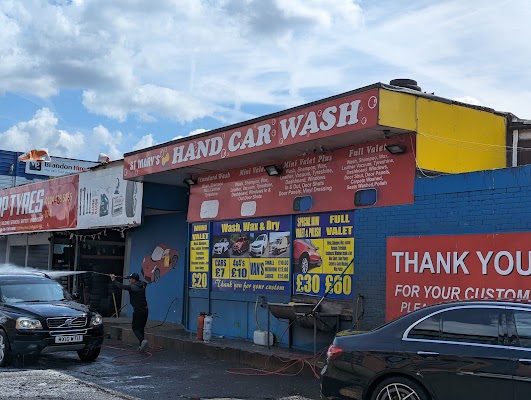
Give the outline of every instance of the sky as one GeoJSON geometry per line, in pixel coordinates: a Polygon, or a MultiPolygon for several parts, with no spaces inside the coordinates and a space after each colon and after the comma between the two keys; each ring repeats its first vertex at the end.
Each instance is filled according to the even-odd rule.
{"type": "Polygon", "coordinates": [[[97,161],[99,153],[105,153],[113,160],[121,159],[126,153],[287,109],[380,82],[386,83],[395,78],[415,79],[424,92],[513,114],[522,119],[531,119],[531,42],[527,31],[531,15],[531,1],[520,0],[200,0],[0,0],[0,149],[24,152],[36,148],[46,148],[51,156],[97,161]]]}

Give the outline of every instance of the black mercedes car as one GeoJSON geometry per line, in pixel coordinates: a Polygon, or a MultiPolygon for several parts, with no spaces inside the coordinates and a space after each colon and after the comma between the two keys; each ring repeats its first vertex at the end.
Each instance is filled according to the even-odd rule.
{"type": "Polygon", "coordinates": [[[76,351],[82,361],[93,361],[98,357],[103,340],[103,321],[101,315],[92,311],[86,306],[75,302],[59,283],[43,274],[0,274],[0,367],[8,365],[12,357],[18,355],[33,355],[37,356],[43,353],[61,351],[76,351]]]}
{"type": "Polygon", "coordinates": [[[454,302],[430,306],[403,316],[370,332],[364,333],[345,331],[337,334],[327,353],[327,361],[321,373],[321,395],[326,398],[351,398],[361,400],[454,400],[487,399],[499,400],[529,399],[531,395],[531,305],[526,303],[488,300],[454,302]]]}

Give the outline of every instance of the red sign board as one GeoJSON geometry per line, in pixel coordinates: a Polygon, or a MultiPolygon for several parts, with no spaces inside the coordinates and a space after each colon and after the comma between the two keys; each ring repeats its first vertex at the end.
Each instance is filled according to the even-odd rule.
{"type": "Polygon", "coordinates": [[[332,136],[365,128],[376,126],[378,114],[378,89],[367,91],[317,104],[289,113],[260,121],[247,125],[177,143],[173,143],[144,152],[134,154],[125,157],[124,178],[129,178],[237,156],[332,136]]]}
{"type": "Polygon", "coordinates": [[[480,234],[446,236],[388,237],[387,248],[386,318],[389,320],[426,305],[454,300],[475,299],[530,299],[531,293],[528,280],[531,275],[531,233],[480,234]]]}
{"type": "Polygon", "coordinates": [[[51,230],[75,228],[77,223],[78,183],[78,175],[69,176],[3,190],[0,195],[0,234],[51,230]]]}
{"type": "Polygon", "coordinates": [[[410,148],[414,143],[414,136],[406,136],[404,142],[409,148],[403,154],[390,154],[385,147],[386,141],[371,142],[346,148],[335,151],[292,158],[278,163],[283,165],[281,176],[268,176],[261,165],[202,175],[198,177],[198,184],[191,186],[188,217],[188,221],[216,220],[294,214],[305,212],[326,212],[352,209],[363,206],[383,206],[412,203],[415,172],[414,150],[410,148]]]}

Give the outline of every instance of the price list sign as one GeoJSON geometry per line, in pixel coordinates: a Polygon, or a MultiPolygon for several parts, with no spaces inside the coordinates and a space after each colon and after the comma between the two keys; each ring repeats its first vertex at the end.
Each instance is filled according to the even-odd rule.
{"type": "Polygon", "coordinates": [[[210,249],[209,244],[210,236],[209,223],[195,223],[190,225],[190,256],[189,279],[189,288],[196,289],[208,289],[210,260],[210,249]]]}
{"type": "Polygon", "coordinates": [[[242,293],[271,294],[288,294],[290,286],[290,245],[291,241],[290,228],[290,217],[278,217],[260,218],[241,220],[214,222],[212,226],[213,237],[212,246],[212,290],[242,293]]]}
{"type": "Polygon", "coordinates": [[[353,234],[354,212],[325,213],[321,214],[295,216],[293,251],[294,277],[293,275],[294,294],[301,294],[323,296],[326,292],[328,298],[343,299],[351,299],[353,295],[353,273],[354,241],[353,234]]]}

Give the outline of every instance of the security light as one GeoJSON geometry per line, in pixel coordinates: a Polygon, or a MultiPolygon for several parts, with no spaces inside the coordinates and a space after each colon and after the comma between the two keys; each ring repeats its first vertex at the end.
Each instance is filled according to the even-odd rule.
{"type": "Polygon", "coordinates": [[[264,168],[266,172],[269,176],[279,176],[283,170],[280,168],[275,165],[267,165],[269,166],[264,166],[264,168]]]}
{"type": "Polygon", "coordinates": [[[394,154],[401,154],[405,152],[406,151],[406,147],[398,144],[389,144],[391,145],[386,145],[385,147],[389,153],[394,154]]]}
{"type": "Polygon", "coordinates": [[[183,183],[184,183],[189,187],[190,187],[198,183],[199,182],[195,179],[191,178],[188,178],[184,179],[183,183]]]}

